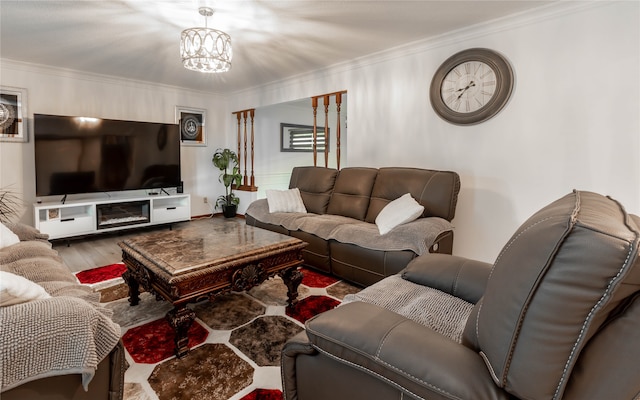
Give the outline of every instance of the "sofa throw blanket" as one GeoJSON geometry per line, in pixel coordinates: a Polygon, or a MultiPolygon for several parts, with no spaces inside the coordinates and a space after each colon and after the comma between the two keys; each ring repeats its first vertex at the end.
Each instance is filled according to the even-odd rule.
{"type": "Polygon", "coordinates": [[[460,343],[466,322],[474,305],[452,295],[430,287],[419,285],[404,279],[399,274],[390,276],[364,289],[358,293],[345,296],[342,304],[356,301],[360,301],[376,305],[394,312],[425,326],[455,341],[460,343]]]}
{"type": "Polygon", "coordinates": [[[82,375],[82,383],[86,391],[100,361],[105,358],[118,343],[120,336],[120,327],[111,320],[109,315],[110,311],[98,305],[93,305],[84,300],[67,296],[61,296],[0,308],[0,335],[3,339],[0,366],[1,391],[3,392],[27,382],[45,377],[78,373],[82,375]]]}
{"type": "Polygon", "coordinates": [[[427,253],[429,248],[440,234],[453,230],[452,224],[444,219],[436,217],[421,218],[406,224],[401,225],[384,235],[380,235],[378,227],[374,224],[339,215],[304,213],[269,213],[267,199],[260,199],[255,201],[248,207],[246,214],[264,223],[281,226],[291,231],[299,230],[313,234],[325,240],[333,239],[339,242],[352,244],[369,249],[383,251],[395,251],[410,250],[419,255],[427,253]]]}

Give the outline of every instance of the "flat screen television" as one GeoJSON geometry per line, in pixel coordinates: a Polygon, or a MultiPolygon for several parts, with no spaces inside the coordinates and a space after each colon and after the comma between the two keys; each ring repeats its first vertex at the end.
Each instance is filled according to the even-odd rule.
{"type": "Polygon", "coordinates": [[[34,114],[34,140],[35,150],[36,196],[67,195],[71,194],[166,188],[180,186],[180,144],[179,125],[172,124],[129,121],[54,115],[34,114]]]}

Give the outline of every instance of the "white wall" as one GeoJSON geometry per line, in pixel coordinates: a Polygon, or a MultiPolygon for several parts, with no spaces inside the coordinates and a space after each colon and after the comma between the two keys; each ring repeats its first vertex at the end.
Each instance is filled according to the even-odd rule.
{"type": "MultiPolygon", "coordinates": [[[[621,201],[629,211],[640,215],[640,8],[639,2],[560,2],[540,11],[498,21],[416,43],[288,80],[233,94],[228,100],[216,95],[121,80],[0,60],[0,85],[27,88],[29,119],[35,113],[76,115],[173,123],[176,105],[207,109],[207,147],[182,147],[184,190],[192,195],[192,215],[204,215],[212,211],[202,200],[206,195],[212,203],[223,190],[209,159],[217,147],[234,147],[237,129],[231,111],[260,107],[341,90],[348,90],[348,127],[341,166],[407,166],[458,171],[463,182],[456,213],[454,254],[492,262],[517,226],[538,209],[575,188],[608,194],[621,201]],[[516,75],[516,85],[511,101],[499,115],[480,125],[460,127],[446,123],[434,113],[428,99],[429,84],[436,69],[450,55],[470,47],[487,47],[501,52],[511,61],[516,75]]],[[[35,199],[32,124],[28,143],[0,143],[0,187],[13,185],[29,206],[35,199]]],[[[262,141],[257,131],[256,152],[261,158],[255,163],[271,163],[265,159],[274,143],[262,141]]],[[[261,188],[277,186],[287,179],[259,176],[256,183],[261,188]]],[[[256,193],[240,193],[242,213],[256,193]]],[[[33,223],[32,207],[25,208],[22,220],[33,223]]]]}
{"type": "MultiPolygon", "coordinates": [[[[33,114],[35,113],[170,123],[175,123],[175,107],[179,105],[207,110],[206,129],[207,147],[181,147],[182,176],[186,193],[191,193],[192,215],[203,215],[212,213],[210,206],[218,195],[224,193],[224,188],[218,181],[218,171],[211,165],[211,158],[216,147],[227,147],[227,110],[224,98],[206,93],[182,90],[178,88],[134,82],[15,62],[8,60],[0,60],[0,83],[4,86],[27,88],[27,102],[29,139],[27,143],[0,142],[0,187],[10,186],[20,194],[25,203],[21,221],[33,224],[33,210],[31,206],[35,201],[35,182],[33,128],[33,114]],[[211,201],[206,205],[203,199],[206,195],[211,201]]],[[[72,195],[70,199],[81,195],[72,195]]]]}
{"type": "MultiPolygon", "coordinates": [[[[454,254],[492,262],[516,228],[535,211],[575,188],[608,194],[622,202],[631,213],[640,213],[640,30],[640,2],[563,2],[536,12],[498,21],[404,47],[275,84],[238,93],[230,99],[232,109],[258,107],[339,90],[349,91],[346,166],[408,166],[458,171],[462,181],[455,223],[454,254]],[[432,111],[428,95],[431,78],[440,64],[452,54],[471,47],[487,47],[503,53],[511,62],[516,75],[516,86],[509,104],[496,117],[479,125],[460,127],[445,122],[432,111]]],[[[258,151],[269,144],[257,140],[258,151]]],[[[258,186],[271,184],[257,181],[258,186]]]]}

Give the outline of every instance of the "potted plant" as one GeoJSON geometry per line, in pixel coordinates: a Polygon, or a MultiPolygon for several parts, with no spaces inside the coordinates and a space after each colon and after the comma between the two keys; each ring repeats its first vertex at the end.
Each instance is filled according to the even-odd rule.
{"type": "Polygon", "coordinates": [[[21,205],[19,199],[15,193],[8,187],[3,187],[5,188],[0,188],[0,222],[4,223],[8,223],[14,218],[18,216],[18,210],[21,205]]]}
{"type": "Polygon", "coordinates": [[[215,152],[212,159],[212,163],[220,170],[219,181],[225,185],[225,194],[218,197],[215,206],[216,209],[221,208],[225,217],[228,218],[235,217],[240,200],[233,192],[233,185],[239,186],[241,182],[242,176],[239,171],[239,162],[237,154],[233,151],[227,148],[223,149],[218,148],[215,152]]]}

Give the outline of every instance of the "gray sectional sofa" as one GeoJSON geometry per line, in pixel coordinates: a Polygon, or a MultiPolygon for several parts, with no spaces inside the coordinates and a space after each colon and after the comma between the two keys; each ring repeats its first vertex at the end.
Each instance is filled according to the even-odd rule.
{"type": "Polygon", "coordinates": [[[350,167],[339,170],[321,167],[306,166],[293,168],[288,188],[298,188],[307,213],[270,213],[267,199],[256,200],[248,208],[245,214],[247,224],[300,238],[309,244],[303,252],[304,263],[311,267],[363,286],[368,286],[390,275],[398,273],[413,259],[419,255],[429,253],[444,253],[451,254],[453,246],[453,221],[460,187],[460,178],[456,172],[411,168],[394,167],[378,168],[350,167]],[[395,228],[388,233],[381,235],[375,222],[376,218],[386,205],[402,196],[409,192],[413,198],[424,207],[424,211],[418,219],[395,228]]]}

